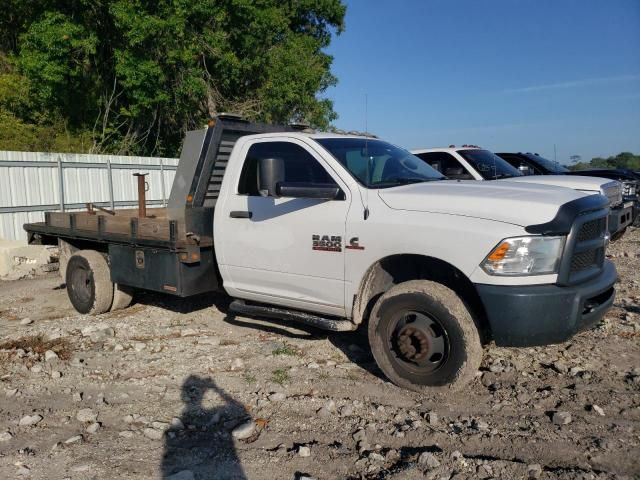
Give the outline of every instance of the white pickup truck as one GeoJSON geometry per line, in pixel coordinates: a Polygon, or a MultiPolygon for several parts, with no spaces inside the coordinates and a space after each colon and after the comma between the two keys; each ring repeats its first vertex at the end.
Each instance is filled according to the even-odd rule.
{"type": "Polygon", "coordinates": [[[623,205],[622,183],[604,178],[587,176],[549,175],[524,175],[517,169],[505,160],[492,152],[475,146],[468,146],[458,147],[452,146],[445,148],[417,149],[411,152],[448,177],[452,179],[477,180],[482,181],[492,180],[541,184],[569,188],[588,194],[600,194],[605,196],[609,201],[610,212],[608,218],[608,226],[609,234],[612,239],[619,239],[631,222],[632,214],[632,205],[623,205]]]}
{"type": "Polygon", "coordinates": [[[127,306],[136,287],[182,296],[219,290],[235,298],[229,308],[242,314],[293,320],[336,332],[367,328],[373,356],[386,376],[398,385],[422,392],[459,387],[473,378],[481,362],[482,344],[491,341],[503,346],[530,346],[561,342],[598,322],[614,301],[615,266],[605,258],[607,198],[551,186],[505,182],[451,182],[408,151],[370,137],[303,132],[220,118],[213,128],[188,133],[167,209],[149,209],[145,212],[93,210],[81,213],[49,213],[43,223],[25,224],[31,243],[62,244],[65,277],[70,300],[81,313],[99,313],[127,306]]]}

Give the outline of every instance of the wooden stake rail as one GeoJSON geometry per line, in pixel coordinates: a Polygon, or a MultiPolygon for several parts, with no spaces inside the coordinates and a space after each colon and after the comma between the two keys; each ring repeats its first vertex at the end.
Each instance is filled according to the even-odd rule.
{"type": "Polygon", "coordinates": [[[159,208],[157,209],[148,209],[145,218],[138,217],[138,209],[132,209],[116,210],[114,215],[99,211],[89,212],[45,212],[45,223],[39,225],[55,229],[57,234],[62,235],[66,233],[71,237],[107,241],[117,241],[125,243],[141,243],[156,242],[173,247],[179,248],[197,245],[201,247],[212,246],[212,236],[197,236],[187,235],[183,221],[167,219],[167,209],[159,208]]]}

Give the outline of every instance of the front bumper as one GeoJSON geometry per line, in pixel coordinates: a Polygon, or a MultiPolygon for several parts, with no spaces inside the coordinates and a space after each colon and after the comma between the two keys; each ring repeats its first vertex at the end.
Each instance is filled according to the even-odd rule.
{"type": "Polygon", "coordinates": [[[634,202],[626,202],[622,205],[615,208],[611,208],[608,218],[609,232],[611,236],[623,230],[628,226],[632,224],[635,218],[634,211],[634,202]]]}
{"type": "Polygon", "coordinates": [[[540,285],[528,286],[504,286],[481,284],[475,285],[485,308],[494,341],[499,346],[516,346],[521,347],[551,344],[563,342],[578,332],[590,328],[598,323],[613,303],[615,295],[614,285],[617,279],[617,274],[614,264],[605,259],[603,270],[596,278],[575,286],[540,285]]]}

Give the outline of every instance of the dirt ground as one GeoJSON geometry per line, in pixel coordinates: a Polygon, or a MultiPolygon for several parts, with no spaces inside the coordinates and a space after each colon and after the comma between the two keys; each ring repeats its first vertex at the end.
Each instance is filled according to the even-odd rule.
{"type": "Polygon", "coordinates": [[[334,335],[227,315],[224,297],[181,300],[144,293],[130,309],[98,316],[80,316],[72,310],[58,275],[0,283],[0,479],[138,479],[157,478],[177,480],[238,478],[259,479],[446,479],[533,478],[556,479],[639,479],[640,471],[640,229],[634,229],[608,249],[620,275],[615,306],[597,328],[560,345],[523,349],[486,348],[484,361],[476,379],[464,392],[432,398],[400,389],[387,382],[376,367],[361,334],[334,335]]]}

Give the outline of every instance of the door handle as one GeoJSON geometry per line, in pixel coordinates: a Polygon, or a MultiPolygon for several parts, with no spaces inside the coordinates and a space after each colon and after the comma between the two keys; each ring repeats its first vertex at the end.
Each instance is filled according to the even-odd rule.
{"type": "Polygon", "coordinates": [[[252,217],[252,212],[250,211],[231,211],[229,215],[232,218],[238,218],[251,219],[252,217]]]}

